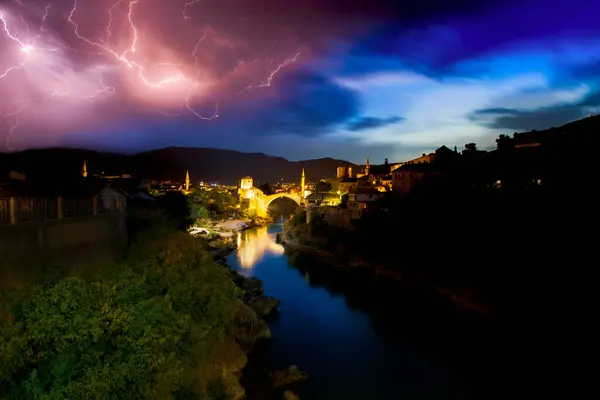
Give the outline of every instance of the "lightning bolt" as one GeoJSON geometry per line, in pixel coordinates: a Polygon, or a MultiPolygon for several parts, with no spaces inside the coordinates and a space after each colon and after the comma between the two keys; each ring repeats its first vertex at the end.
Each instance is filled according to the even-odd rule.
{"type": "MultiPolygon", "coordinates": [[[[148,79],[145,73],[145,67],[134,60],[131,59],[129,55],[135,53],[137,49],[138,39],[138,30],[133,20],[133,16],[134,6],[139,4],[139,0],[131,0],[128,5],[127,19],[132,34],[132,38],[129,47],[120,53],[112,49],[107,43],[112,34],[111,29],[114,18],[112,12],[121,4],[123,0],[118,0],[109,10],[109,22],[106,29],[107,35],[107,40],[102,40],[99,42],[95,42],[83,36],[79,32],[79,25],[73,20],[79,4],[79,0],[74,0],[73,6],[66,20],[74,27],[74,32],[77,38],[92,46],[98,47],[114,57],[129,68],[137,69],[137,78],[141,81],[148,87],[158,89],[170,84],[177,83],[186,77],[181,72],[158,81],[152,81],[148,79]]],[[[168,63],[159,63],[159,65],[164,65],[168,63]]]]}
{"type": "Polygon", "coordinates": [[[199,2],[201,0],[190,0],[192,1],[187,1],[184,5],[183,12],[182,12],[184,20],[185,19],[191,19],[191,18],[188,13],[188,8],[199,2]]]}
{"type": "Polygon", "coordinates": [[[14,149],[11,144],[12,139],[14,135],[14,131],[18,128],[19,124],[19,120],[17,119],[15,123],[11,126],[10,126],[7,137],[6,138],[6,146],[8,150],[12,152],[14,149]]]}
{"type": "MultiPolygon", "coordinates": [[[[256,85],[249,85],[240,92],[241,93],[252,89],[256,89],[261,88],[270,87],[274,78],[282,69],[291,64],[297,61],[301,54],[299,51],[294,56],[290,58],[285,60],[281,63],[277,65],[277,66],[267,77],[265,81],[256,85]]],[[[273,59],[269,61],[273,64],[273,59]]]]}
{"type": "MultiPolygon", "coordinates": [[[[201,46],[211,33],[210,27],[206,28],[203,35],[196,42],[191,52],[192,65],[188,68],[193,72],[185,72],[182,63],[139,61],[144,54],[139,54],[140,36],[136,19],[137,9],[142,6],[142,0],[114,0],[107,13],[107,22],[103,37],[93,39],[82,34],[77,17],[80,12],[80,0],[73,0],[72,6],[63,18],[80,44],[77,48],[69,47],[61,43],[57,45],[68,51],[83,51],[82,49],[93,49],[93,52],[84,51],[87,55],[108,57],[132,72],[131,79],[149,90],[156,91],[166,90],[175,85],[188,85],[181,100],[180,113],[189,112],[200,120],[209,121],[219,118],[220,99],[216,99],[214,112],[209,116],[204,116],[193,107],[193,100],[200,87],[204,86],[201,62],[198,53],[201,46]],[[117,49],[113,44],[113,27],[117,21],[126,23],[129,33],[129,39],[125,49],[117,49]],[[173,69],[160,79],[151,79],[148,71],[167,67],[173,69]]],[[[45,48],[38,45],[45,37],[47,20],[53,7],[49,4],[42,9],[38,32],[32,33],[30,27],[21,16],[20,19],[22,24],[21,29],[15,26],[13,20],[0,9],[0,22],[2,26],[0,33],[14,43],[22,52],[21,59],[0,72],[0,82],[9,75],[21,70],[26,75],[28,63],[32,62],[32,54],[56,51],[60,48],[45,48]]],[[[0,112],[0,116],[6,118],[18,115],[35,104],[60,97],[68,97],[85,100],[93,99],[103,95],[117,94],[117,88],[105,84],[100,75],[98,88],[89,93],[82,93],[77,87],[70,90],[58,88],[45,96],[18,103],[14,110],[0,112]]],[[[270,87],[274,78],[283,69],[298,60],[300,52],[273,67],[263,82],[245,87],[240,93],[253,89],[270,87]]],[[[182,16],[184,20],[191,20],[190,9],[201,0],[183,0],[182,16]]],[[[10,127],[9,138],[12,138],[19,125],[19,120],[10,127]]],[[[21,0],[12,0],[17,4],[22,5],[21,0]]]]}

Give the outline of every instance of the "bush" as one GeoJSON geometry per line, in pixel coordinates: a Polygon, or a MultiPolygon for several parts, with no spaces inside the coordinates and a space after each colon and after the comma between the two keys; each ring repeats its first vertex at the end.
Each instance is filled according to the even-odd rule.
{"type": "Polygon", "coordinates": [[[138,242],[145,249],[153,248],[152,252],[139,253],[134,262],[105,269],[91,280],[65,276],[41,281],[2,296],[0,339],[0,399],[52,399],[205,398],[226,398],[210,368],[210,358],[213,347],[230,329],[235,311],[237,292],[232,282],[204,249],[204,242],[183,233],[159,240],[160,236],[138,242]]]}

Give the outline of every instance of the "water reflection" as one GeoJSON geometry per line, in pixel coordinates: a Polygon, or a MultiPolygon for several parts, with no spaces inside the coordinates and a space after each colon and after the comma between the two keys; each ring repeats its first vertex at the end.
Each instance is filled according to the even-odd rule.
{"type": "Polygon", "coordinates": [[[284,254],[284,248],[275,242],[276,239],[275,234],[270,234],[266,226],[262,226],[254,229],[238,232],[237,239],[238,250],[237,251],[237,258],[239,265],[243,268],[251,269],[254,265],[262,260],[268,255],[275,255],[280,256],[284,254]]]}
{"type": "Polygon", "coordinates": [[[374,400],[395,398],[452,400],[491,398],[490,392],[497,389],[498,383],[488,377],[490,369],[488,360],[498,359],[487,350],[491,341],[486,327],[457,311],[452,303],[416,289],[412,290],[395,281],[381,281],[368,271],[332,268],[321,264],[316,258],[296,253],[285,253],[283,247],[275,243],[275,234],[283,228],[281,223],[242,232],[238,235],[239,249],[229,257],[228,263],[243,274],[256,276],[262,280],[266,294],[282,300],[281,314],[269,323],[274,339],[257,346],[244,379],[249,399],[271,400],[263,395],[269,386],[268,372],[294,363],[309,372],[310,379],[297,389],[300,398],[327,400],[374,400]]]}

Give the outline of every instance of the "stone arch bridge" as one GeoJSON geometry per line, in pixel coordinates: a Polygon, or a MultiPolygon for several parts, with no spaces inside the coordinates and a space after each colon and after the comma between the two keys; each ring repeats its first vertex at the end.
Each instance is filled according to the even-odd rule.
{"type": "Polygon", "coordinates": [[[257,196],[255,199],[255,205],[257,216],[262,218],[266,218],[268,213],[268,208],[271,202],[277,199],[283,198],[287,198],[293,200],[300,207],[303,203],[303,199],[298,195],[291,194],[285,193],[277,193],[272,195],[267,195],[257,196]]]}

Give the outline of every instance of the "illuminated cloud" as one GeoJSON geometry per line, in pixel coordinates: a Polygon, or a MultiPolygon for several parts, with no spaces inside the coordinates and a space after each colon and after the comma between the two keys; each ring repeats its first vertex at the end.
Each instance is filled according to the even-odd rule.
{"type": "Polygon", "coordinates": [[[192,13],[198,2],[149,0],[127,0],[101,1],[61,0],[48,4],[18,1],[0,8],[0,42],[2,49],[0,64],[0,83],[2,91],[11,94],[0,99],[0,112],[7,122],[19,124],[19,135],[12,138],[12,145],[22,141],[22,146],[45,145],[42,134],[53,138],[92,125],[121,120],[127,116],[153,113],[165,116],[191,115],[202,122],[218,118],[219,104],[240,93],[269,87],[276,74],[295,63],[300,55],[300,45],[291,37],[280,46],[268,46],[257,42],[249,44],[239,31],[219,31],[192,13]]]}
{"type": "Polygon", "coordinates": [[[0,50],[0,111],[4,116],[0,126],[11,149],[57,145],[89,147],[130,152],[171,145],[227,148],[245,151],[257,151],[298,159],[331,156],[362,163],[366,155],[373,160],[403,160],[444,145],[460,147],[474,140],[480,147],[493,146],[497,134],[555,126],[583,116],[600,108],[600,26],[595,19],[600,7],[594,0],[582,0],[575,8],[570,0],[555,0],[551,7],[540,0],[509,0],[492,6],[475,0],[412,2],[377,0],[364,3],[305,0],[205,0],[196,2],[188,0],[58,0],[51,3],[16,1],[1,5],[0,50]]]}

